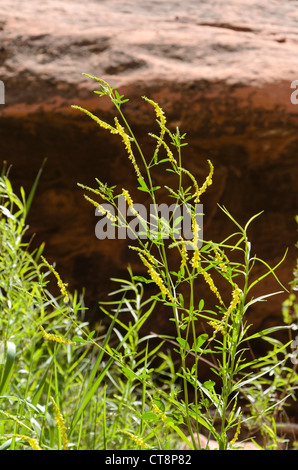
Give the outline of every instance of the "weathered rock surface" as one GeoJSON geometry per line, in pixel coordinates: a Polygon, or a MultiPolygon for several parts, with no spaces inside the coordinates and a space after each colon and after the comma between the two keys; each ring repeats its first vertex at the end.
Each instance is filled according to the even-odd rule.
{"type": "MultiPolygon", "coordinates": [[[[207,439],[203,434],[199,434],[199,436],[195,436],[196,438],[197,445],[200,449],[204,450],[208,449],[209,450],[218,450],[219,448],[218,444],[215,440],[211,439],[207,439]]],[[[243,442],[236,442],[233,447],[233,449],[238,450],[262,450],[258,446],[251,441],[247,441],[243,442]]],[[[180,450],[189,450],[189,446],[185,443],[181,446],[180,450]]],[[[191,443],[191,439],[189,435],[188,438],[191,443]]]]}
{"type": "MultiPolygon", "coordinates": [[[[94,236],[95,219],[93,209],[85,201],[76,183],[95,185],[94,178],[134,190],[134,173],[118,138],[100,129],[87,117],[70,108],[71,104],[83,106],[109,121],[115,112],[106,100],[100,100],[92,93],[97,83],[85,79],[80,73],[89,73],[105,79],[131,99],[124,109],[146,152],[152,149],[147,133],[154,127],[154,113],[140,97],[145,95],[159,102],[167,115],[169,126],[187,133],[188,146],[184,152],[184,164],[203,181],[208,170],[207,158],[211,159],[215,167],[214,184],[204,199],[206,236],[220,240],[234,228],[221,213],[216,204],[225,205],[239,222],[244,223],[255,213],[265,210],[264,214],[253,224],[250,234],[254,251],[272,265],[282,257],[287,247],[291,251],[278,273],[285,284],[291,279],[297,253],[294,248],[297,232],[294,217],[297,213],[298,149],[298,106],[291,102],[291,81],[298,79],[297,55],[298,35],[298,1],[277,0],[265,3],[251,0],[233,0],[224,6],[220,0],[208,1],[187,0],[183,2],[163,0],[149,2],[110,0],[80,2],[76,0],[16,1],[2,0],[0,16],[0,78],[5,84],[5,105],[0,105],[0,126],[1,158],[14,166],[10,174],[14,182],[29,188],[45,156],[47,162],[30,217],[31,232],[37,232],[36,241],[46,241],[48,259],[57,261],[59,270],[72,287],[86,287],[87,299],[95,302],[109,291],[109,277],[124,274],[128,262],[140,270],[125,241],[98,241],[94,236]]],[[[251,311],[249,321],[257,326],[279,322],[281,295],[251,311]]],[[[267,279],[262,285],[265,293],[279,288],[275,281],[267,279]]],[[[166,184],[165,177],[155,174],[157,183],[166,184]]],[[[167,319],[159,318],[160,328],[167,319]]]]}

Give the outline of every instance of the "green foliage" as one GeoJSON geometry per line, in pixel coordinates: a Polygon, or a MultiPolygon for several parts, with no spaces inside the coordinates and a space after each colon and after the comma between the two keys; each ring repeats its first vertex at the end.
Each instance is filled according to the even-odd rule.
{"type": "MultiPolygon", "coordinates": [[[[43,245],[30,253],[30,244],[24,241],[27,229],[26,218],[36,187],[36,181],[26,201],[23,188],[19,197],[15,194],[8,177],[2,175],[0,181],[1,215],[0,297],[1,312],[0,321],[1,360],[0,369],[0,411],[1,419],[0,436],[3,442],[6,436],[12,436],[2,443],[2,448],[18,448],[19,444],[23,445],[36,438],[47,447],[54,443],[57,430],[54,425],[54,419],[50,411],[51,407],[50,396],[58,394],[58,383],[63,382],[64,364],[71,365],[67,362],[71,357],[71,353],[66,344],[54,342],[54,346],[43,340],[41,327],[58,338],[66,336],[73,325],[71,317],[77,315],[80,305],[74,296],[72,312],[68,313],[69,309],[60,298],[54,298],[47,289],[47,278],[51,273],[42,259],[43,245]]],[[[63,402],[63,393],[58,399],[63,402]]]]}
{"type": "Polygon", "coordinates": [[[122,139],[136,177],[136,189],[154,205],[158,203],[161,187],[154,184],[152,170],[169,171],[177,183],[175,187],[165,186],[170,200],[187,207],[192,227],[193,239],[177,238],[177,228],[182,220],[173,216],[170,221],[156,212],[149,222],[141,218],[127,189],[119,189],[96,179],[97,188],[78,185],[84,190],[93,193],[95,200],[86,195],[86,199],[107,214],[117,227],[128,227],[128,222],[119,210],[118,201],[122,196],[141,225],[143,232],[135,233],[134,243],[129,246],[147,271],[147,275],[137,276],[128,267],[128,279],[111,279],[117,285],[108,302],[99,303],[101,312],[109,321],[107,328],[101,324],[91,327],[86,320],[83,295],[69,293],[57,270],[43,258],[44,246],[32,251],[25,239],[27,213],[32,202],[37,180],[27,199],[22,188],[20,198],[14,192],[9,179],[3,175],[0,180],[1,215],[0,296],[0,449],[9,449],[103,449],[178,449],[182,443],[189,449],[209,448],[208,441],[213,438],[221,450],[239,448],[239,433],[244,427],[262,437],[261,448],[279,449],[278,426],[286,417],[286,402],[294,399],[297,381],[296,364],[291,363],[291,336],[295,321],[253,333],[247,321],[247,312],[252,305],[280,292],[254,297],[254,288],[270,274],[281,286],[275,272],[282,261],[273,267],[252,253],[248,232],[253,216],[243,228],[225,208],[220,208],[235,227],[235,232],[224,240],[214,241],[200,239],[200,229],[196,217],[196,206],[212,182],[214,167],[209,161],[209,173],[202,184],[182,164],[182,149],[186,145],[185,136],[177,129],[173,132],[167,127],[165,114],[155,101],[144,98],[155,110],[158,134],[150,133],[155,146],[151,158],[146,157],[122,111],[128,100],[103,80],[90,76],[99,84],[98,97],[109,96],[119,115],[112,126],[78,105],[73,107],[83,112],[101,126],[122,139]],[[166,332],[156,334],[153,319],[157,311],[162,311],[166,319],[166,332]],[[260,357],[251,356],[255,341],[262,341],[267,351],[260,357]],[[49,279],[57,282],[62,295],[54,296],[49,288],[49,279]],[[96,198],[109,203],[115,210],[115,216],[104,210],[96,198]],[[289,333],[289,341],[283,342],[276,337],[276,332],[289,333]],[[256,279],[254,270],[256,264],[263,266],[263,273],[256,279]],[[207,445],[202,445],[198,438],[199,432],[207,436],[207,445]],[[201,373],[201,365],[208,369],[207,375],[201,373]],[[210,304],[209,289],[215,300],[210,304]]]}
{"type": "MultiPolygon", "coordinates": [[[[155,354],[159,354],[160,345],[149,350],[147,343],[150,339],[138,338],[139,330],[150,314],[156,302],[142,301],[143,287],[138,281],[125,282],[115,294],[122,293],[122,300],[112,304],[116,307],[109,312],[103,304],[101,309],[112,319],[109,328],[103,334],[101,325],[97,330],[90,331],[88,323],[84,320],[84,299],[76,293],[54,297],[48,289],[48,280],[53,273],[60,288],[65,286],[56,270],[43,257],[44,245],[30,253],[30,244],[25,242],[27,206],[23,189],[21,190],[22,200],[15,194],[8,178],[3,175],[0,181],[2,203],[1,208],[1,237],[0,278],[1,300],[0,333],[0,448],[13,450],[26,448],[43,449],[86,449],[162,447],[166,438],[172,443],[173,437],[167,437],[162,422],[149,423],[141,417],[152,407],[145,402],[146,393],[156,394],[151,389],[151,374],[150,363],[155,354]],[[127,327],[117,316],[130,312],[132,320],[127,327]],[[149,428],[148,444],[142,443],[142,433],[149,428]],[[141,379],[144,383],[140,392],[136,385],[141,379]]],[[[161,362],[156,373],[170,384],[172,380],[167,371],[171,358],[161,353],[161,362]]]]}
{"type": "MultiPolygon", "coordinates": [[[[292,324],[298,321],[298,300],[297,296],[298,284],[298,259],[297,257],[296,266],[293,273],[293,279],[290,285],[290,289],[289,297],[283,302],[282,311],[285,324],[292,324]]],[[[297,224],[298,222],[298,216],[295,217],[297,224]]],[[[296,246],[298,249],[298,242],[296,246]]]]}

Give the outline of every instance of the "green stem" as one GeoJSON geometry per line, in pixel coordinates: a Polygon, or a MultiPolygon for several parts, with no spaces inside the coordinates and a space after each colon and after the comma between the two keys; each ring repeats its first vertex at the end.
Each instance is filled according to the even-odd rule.
{"type": "Polygon", "coordinates": [[[249,255],[249,244],[245,229],[243,232],[245,242],[244,253],[244,283],[243,292],[240,303],[233,318],[233,323],[231,335],[227,339],[227,335],[224,335],[223,342],[222,367],[222,378],[223,382],[222,397],[221,426],[221,441],[219,446],[220,450],[225,450],[228,444],[225,425],[227,408],[228,408],[229,398],[232,391],[235,373],[235,364],[237,351],[241,332],[243,315],[248,288],[249,266],[250,262],[249,255]],[[228,339],[231,344],[228,344],[228,339]]]}

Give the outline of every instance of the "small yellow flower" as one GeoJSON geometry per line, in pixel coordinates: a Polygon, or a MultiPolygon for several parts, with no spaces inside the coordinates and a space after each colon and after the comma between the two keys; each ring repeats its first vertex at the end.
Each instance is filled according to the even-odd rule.
{"type": "Polygon", "coordinates": [[[227,266],[223,263],[219,263],[219,265],[218,265],[222,272],[227,272],[227,266]]]}
{"type": "Polygon", "coordinates": [[[196,220],[195,215],[191,213],[192,227],[193,236],[192,243],[194,249],[194,253],[191,262],[192,267],[195,269],[199,268],[200,264],[199,265],[200,259],[200,253],[198,247],[198,240],[199,242],[198,234],[200,230],[200,228],[196,220]]]}
{"type": "Polygon", "coordinates": [[[173,155],[173,154],[168,145],[163,141],[162,142],[162,143],[166,151],[170,162],[176,164],[177,166],[177,162],[173,155]]]}
{"type": "Polygon", "coordinates": [[[125,199],[127,203],[127,205],[131,208],[133,205],[133,201],[128,191],[122,188],[122,196],[126,198],[125,199]]]}

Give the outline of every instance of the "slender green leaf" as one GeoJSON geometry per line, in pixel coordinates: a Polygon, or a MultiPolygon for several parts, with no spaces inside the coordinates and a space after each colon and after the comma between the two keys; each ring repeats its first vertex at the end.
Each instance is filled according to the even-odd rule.
{"type": "Polygon", "coordinates": [[[232,390],[235,391],[241,389],[243,386],[255,381],[255,382],[261,377],[267,374],[272,370],[277,367],[285,361],[281,361],[268,368],[267,368],[258,374],[257,374],[250,376],[250,374],[247,374],[251,377],[246,380],[240,380],[236,383],[234,385],[232,390]]]}
{"type": "Polygon", "coordinates": [[[272,274],[275,278],[276,280],[285,291],[287,291],[287,290],[280,281],[275,273],[275,270],[279,267],[286,257],[287,251],[286,251],[282,259],[272,268],[263,260],[259,258],[255,257],[254,256],[254,260],[259,261],[260,263],[265,265],[268,270],[265,274],[261,276],[253,282],[252,282],[248,288],[247,292],[252,289],[252,287],[268,276],[270,274],[272,274]]]}
{"type": "Polygon", "coordinates": [[[41,166],[35,179],[32,187],[26,201],[26,213],[27,215],[29,211],[32,204],[33,199],[35,195],[37,187],[39,183],[40,178],[42,174],[47,159],[45,158],[43,161],[41,166]]]}
{"type": "Polygon", "coordinates": [[[242,341],[242,342],[249,341],[256,338],[260,338],[264,336],[266,336],[274,332],[287,329],[291,329],[291,325],[286,325],[288,326],[281,326],[271,327],[255,333],[254,334],[243,338],[242,341]]]}
{"type": "Polygon", "coordinates": [[[10,341],[6,343],[6,359],[2,376],[0,387],[0,395],[3,395],[8,387],[9,381],[12,375],[14,365],[16,358],[16,346],[12,341],[11,343],[10,341]]]}
{"type": "Polygon", "coordinates": [[[47,380],[49,370],[52,365],[52,364],[54,357],[52,356],[49,361],[48,365],[40,381],[37,389],[35,393],[32,398],[32,404],[36,406],[39,402],[41,396],[43,392],[45,384],[46,384],[46,378],[47,380]]]}

